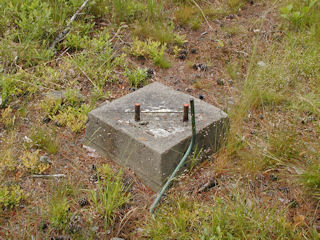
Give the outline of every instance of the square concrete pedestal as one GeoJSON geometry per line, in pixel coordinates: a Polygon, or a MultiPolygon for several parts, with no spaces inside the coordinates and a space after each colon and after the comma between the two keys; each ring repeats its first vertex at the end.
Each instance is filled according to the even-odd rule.
{"type": "MultiPolygon", "coordinates": [[[[85,144],[94,148],[102,154],[110,158],[121,165],[130,167],[142,181],[154,191],[159,191],[166,180],[180,161],[190,142],[192,133],[191,128],[191,117],[189,112],[189,121],[183,123],[183,104],[189,104],[191,96],[174,90],[159,83],[153,83],[132,93],[97,108],[89,113],[89,119],[86,130],[85,137],[85,144]],[[141,120],[137,122],[134,119],[134,107],[135,103],[139,103],[141,107],[141,120]]],[[[215,107],[205,102],[198,99],[194,99],[195,104],[196,126],[197,134],[196,141],[197,149],[205,148],[213,153],[218,149],[228,127],[228,121],[227,114],[215,107]]]]}

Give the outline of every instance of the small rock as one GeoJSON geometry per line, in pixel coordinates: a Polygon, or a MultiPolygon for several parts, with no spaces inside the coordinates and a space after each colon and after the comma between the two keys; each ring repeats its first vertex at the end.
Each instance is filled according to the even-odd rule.
{"type": "Polygon", "coordinates": [[[199,66],[201,71],[207,71],[208,70],[208,66],[205,64],[200,64],[200,66],[199,66]]]}
{"type": "Polygon", "coordinates": [[[265,67],[266,65],[267,64],[262,61],[260,61],[256,64],[261,67],[265,67]]]}
{"type": "Polygon", "coordinates": [[[287,187],[278,187],[278,190],[284,193],[289,193],[290,191],[291,190],[287,187]]]}
{"type": "Polygon", "coordinates": [[[54,121],[53,124],[58,127],[62,127],[64,126],[60,123],[56,121],[54,121]]]}
{"type": "Polygon", "coordinates": [[[51,164],[50,158],[49,157],[44,155],[45,156],[41,156],[39,160],[41,163],[47,163],[51,164]]]}
{"type": "Polygon", "coordinates": [[[216,81],[219,86],[224,86],[225,84],[225,80],[223,79],[217,79],[216,81]]]}
{"type": "Polygon", "coordinates": [[[230,20],[234,19],[235,16],[232,14],[231,14],[227,16],[227,19],[231,19],[230,20]]]}
{"type": "Polygon", "coordinates": [[[186,88],[185,91],[191,93],[192,91],[192,89],[190,88],[186,88]]]}
{"type": "Polygon", "coordinates": [[[119,79],[118,82],[118,84],[123,84],[123,80],[121,79],[119,79]]]}
{"type": "Polygon", "coordinates": [[[95,233],[99,231],[99,227],[95,226],[93,227],[91,227],[90,230],[95,233]]]}
{"type": "Polygon", "coordinates": [[[199,98],[200,100],[204,100],[206,98],[201,94],[200,93],[199,98]]]}
{"type": "Polygon", "coordinates": [[[144,126],[149,124],[149,122],[147,121],[143,121],[139,122],[139,124],[140,125],[144,126]]]}
{"type": "Polygon", "coordinates": [[[130,90],[128,91],[133,92],[137,90],[135,89],[137,88],[133,87],[128,89],[130,90]]]}
{"type": "Polygon", "coordinates": [[[181,91],[181,89],[179,88],[177,88],[176,91],[181,91]]]}
{"type": "Polygon", "coordinates": [[[264,118],[265,117],[261,114],[258,115],[260,116],[258,116],[260,120],[263,120],[264,118]]]}
{"type": "Polygon", "coordinates": [[[109,239],[111,240],[124,240],[126,239],[115,237],[113,238],[109,239]]]}
{"type": "Polygon", "coordinates": [[[209,189],[219,185],[217,179],[214,177],[212,178],[202,186],[199,188],[198,192],[208,191],[209,189]]]}
{"type": "Polygon", "coordinates": [[[193,48],[189,51],[193,54],[196,54],[197,53],[197,49],[193,48]]]}

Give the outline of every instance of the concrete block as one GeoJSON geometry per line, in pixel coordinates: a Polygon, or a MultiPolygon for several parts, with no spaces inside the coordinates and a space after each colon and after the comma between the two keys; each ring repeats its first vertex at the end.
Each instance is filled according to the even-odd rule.
{"type": "MultiPolygon", "coordinates": [[[[183,123],[183,105],[189,103],[191,96],[174,90],[159,83],[153,83],[136,91],[97,108],[89,113],[89,119],[86,130],[85,137],[85,144],[94,148],[102,154],[110,158],[121,165],[131,168],[142,181],[154,191],[159,191],[166,180],[176,167],[187,148],[190,142],[192,133],[191,128],[191,117],[189,112],[189,121],[183,123]],[[141,120],[137,122],[134,119],[134,107],[135,103],[140,103],[141,109],[141,120]]],[[[213,152],[217,151],[228,127],[228,119],[227,114],[215,107],[205,102],[195,98],[195,105],[197,136],[196,141],[197,149],[205,148],[213,152]]]]}

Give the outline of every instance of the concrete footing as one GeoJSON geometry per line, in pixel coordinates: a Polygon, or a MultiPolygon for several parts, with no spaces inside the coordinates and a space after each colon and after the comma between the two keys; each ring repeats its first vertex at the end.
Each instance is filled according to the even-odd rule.
{"type": "MultiPolygon", "coordinates": [[[[191,126],[191,118],[189,115],[189,121],[183,121],[184,115],[184,104],[188,104],[191,96],[174,90],[159,83],[153,83],[136,91],[118,99],[110,103],[105,104],[90,112],[85,135],[85,144],[94,148],[103,155],[105,155],[121,165],[131,168],[142,181],[154,191],[160,190],[163,184],[179,162],[189,144],[192,135],[191,126]],[[135,121],[137,118],[135,110],[136,103],[140,104],[140,121],[135,121]]],[[[197,131],[196,143],[197,149],[206,149],[213,153],[219,148],[228,128],[228,119],[227,114],[215,107],[205,102],[195,98],[196,125],[197,131]]]]}

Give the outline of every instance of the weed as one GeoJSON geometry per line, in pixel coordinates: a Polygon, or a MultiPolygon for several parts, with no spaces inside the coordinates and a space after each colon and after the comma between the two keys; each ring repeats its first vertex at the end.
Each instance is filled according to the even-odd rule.
{"type": "Polygon", "coordinates": [[[244,5],[245,1],[243,0],[227,0],[226,3],[228,7],[232,12],[236,12],[244,5]]]}
{"type": "Polygon", "coordinates": [[[33,152],[25,151],[24,151],[21,157],[23,166],[27,169],[28,172],[32,173],[41,174],[48,170],[50,168],[50,164],[46,162],[41,162],[40,160],[39,151],[37,150],[33,152]]]}
{"type": "Polygon", "coordinates": [[[11,209],[19,206],[20,204],[26,197],[23,190],[17,185],[12,185],[10,186],[4,186],[0,187],[0,208],[5,209],[11,209]]]}
{"type": "Polygon", "coordinates": [[[146,39],[152,39],[156,41],[158,41],[164,44],[166,43],[169,44],[176,44],[181,45],[186,42],[185,37],[184,35],[180,35],[174,32],[174,27],[173,23],[169,24],[168,24],[153,22],[145,21],[147,22],[138,22],[135,26],[134,33],[136,36],[140,36],[146,39]]]}
{"type": "Polygon", "coordinates": [[[69,34],[66,39],[66,41],[65,43],[67,48],[68,48],[72,51],[82,50],[88,47],[89,38],[87,36],[83,36],[76,34],[69,34]]]}
{"type": "Polygon", "coordinates": [[[287,20],[288,20],[291,25],[297,28],[305,27],[306,26],[308,27],[314,24],[314,22],[315,22],[320,19],[320,17],[318,13],[315,12],[319,11],[319,5],[318,7],[319,0],[305,0],[303,1],[294,1],[281,9],[281,16],[287,20]]]}
{"type": "Polygon", "coordinates": [[[192,7],[188,5],[185,5],[181,7],[176,11],[176,19],[181,26],[189,26],[194,30],[198,30],[201,26],[201,18],[196,10],[192,7]]]}
{"type": "Polygon", "coordinates": [[[147,56],[151,58],[156,65],[162,68],[169,68],[170,66],[170,62],[165,58],[164,53],[166,49],[166,44],[162,44],[159,42],[149,39],[145,42],[141,41],[136,38],[135,38],[132,44],[131,54],[135,56],[147,56]]]}
{"type": "Polygon", "coordinates": [[[0,121],[6,128],[10,128],[14,126],[15,120],[15,116],[10,106],[8,107],[2,111],[0,121]]]}
{"type": "Polygon", "coordinates": [[[7,149],[3,149],[0,154],[0,169],[5,172],[8,171],[12,171],[16,169],[17,165],[17,164],[14,157],[13,150],[10,148],[5,148],[7,149]]]}
{"type": "Polygon", "coordinates": [[[88,114],[92,109],[92,107],[86,104],[84,104],[79,107],[78,108],[69,106],[68,107],[61,110],[59,110],[58,114],[52,117],[52,121],[53,120],[59,123],[60,125],[69,127],[71,131],[76,133],[81,131],[84,128],[88,118],[88,114]]]}
{"type": "Polygon", "coordinates": [[[300,179],[305,186],[309,188],[312,192],[314,194],[320,199],[320,166],[319,164],[315,164],[311,166],[302,174],[301,173],[300,179]]]}
{"type": "Polygon", "coordinates": [[[175,200],[171,201],[158,212],[154,219],[149,220],[146,227],[147,236],[151,239],[245,239],[300,239],[300,234],[305,231],[302,229],[295,229],[283,216],[282,211],[280,214],[276,207],[263,206],[251,198],[246,198],[243,193],[233,192],[231,198],[216,198],[214,206],[209,206],[183,199],[175,200]]]}
{"type": "Polygon", "coordinates": [[[53,196],[49,203],[48,215],[49,217],[50,224],[54,227],[58,229],[66,229],[70,218],[69,209],[69,203],[67,197],[63,194],[55,194],[57,195],[53,196]]]}
{"type": "Polygon", "coordinates": [[[34,147],[42,149],[46,151],[50,154],[55,154],[57,153],[59,149],[59,145],[57,141],[54,136],[56,134],[46,128],[35,128],[37,129],[33,129],[31,134],[30,139],[32,140],[31,145],[34,147]]]}
{"type": "Polygon", "coordinates": [[[126,73],[125,74],[128,79],[131,86],[136,87],[140,87],[146,84],[147,76],[148,76],[147,71],[147,69],[144,69],[138,68],[134,70],[132,70],[126,69],[126,73]]]}
{"type": "Polygon", "coordinates": [[[98,169],[99,177],[100,178],[97,184],[97,190],[89,190],[90,195],[90,199],[91,205],[93,205],[98,213],[104,217],[106,225],[109,225],[112,221],[114,217],[113,215],[117,209],[118,209],[124,204],[129,201],[130,195],[126,192],[126,188],[124,186],[122,182],[122,172],[120,172],[116,175],[113,175],[111,170],[109,166],[105,164],[98,169]]]}

